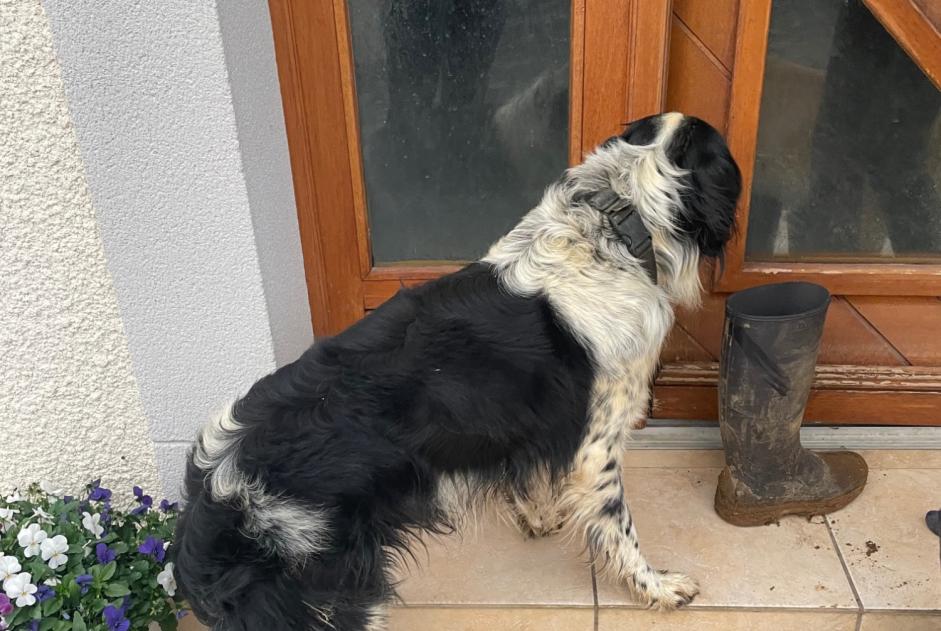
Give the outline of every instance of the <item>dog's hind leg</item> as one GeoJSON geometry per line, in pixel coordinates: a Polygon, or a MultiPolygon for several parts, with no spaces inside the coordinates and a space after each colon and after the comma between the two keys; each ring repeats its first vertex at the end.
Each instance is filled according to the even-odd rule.
{"type": "Polygon", "coordinates": [[[524,493],[509,491],[506,497],[511,520],[524,536],[531,538],[548,536],[561,530],[565,520],[559,501],[560,488],[558,484],[550,481],[546,475],[541,475],[529,485],[524,493]]]}
{"type": "Polygon", "coordinates": [[[624,382],[602,381],[596,387],[589,433],[577,455],[574,468],[567,481],[561,502],[571,513],[571,524],[584,532],[595,559],[609,575],[628,583],[634,593],[650,606],[662,609],[671,609],[688,604],[698,594],[698,586],[694,580],[682,574],[657,571],[649,565],[640,551],[636,529],[624,497],[621,467],[623,449],[622,441],[626,425],[645,411],[647,397],[645,388],[636,390],[624,382]]]}

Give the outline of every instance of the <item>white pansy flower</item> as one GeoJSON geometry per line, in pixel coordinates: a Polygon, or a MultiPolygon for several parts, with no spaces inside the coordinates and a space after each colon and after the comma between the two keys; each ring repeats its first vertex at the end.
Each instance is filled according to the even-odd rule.
{"type": "Polygon", "coordinates": [[[61,582],[60,578],[52,577],[43,581],[44,584],[51,587],[55,587],[59,585],[61,582]]]}
{"type": "Polygon", "coordinates": [[[34,605],[36,602],[35,594],[37,590],[37,586],[31,583],[32,578],[30,573],[20,573],[13,577],[7,579],[3,584],[4,591],[11,600],[15,600],[16,607],[26,607],[34,605]]]}
{"type": "Polygon", "coordinates": [[[9,504],[13,503],[20,502],[22,499],[17,490],[14,490],[13,494],[6,497],[6,502],[9,504]]]}
{"type": "Polygon", "coordinates": [[[24,548],[24,555],[28,558],[39,554],[41,544],[48,536],[46,532],[41,529],[40,525],[36,524],[31,524],[21,530],[17,537],[18,544],[24,548]]]}
{"type": "Polygon", "coordinates": [[[83,512],[82,526],[96,537],[100,537],[104,533],[104,528],[100,525],[101,515],[97,513],[93,515],[88,512],[83,512]]]}
{"type": "Polygon", "coordinates": [[[157,581],[165,590],[170,597],[174,597],[177,586],[173,573],[174,563],[169,561],[161,572],[157,576],[157,581]]]}
{"type": "Polygon", "coordinates": [[[40,482],[40,488],[48,495],[58,498],[64,495],[64,490],[47,481],[40,482]]]}
{"type": "Polygon", "coordinates": [[[66,564],[68,559],[65,553],[68,551],[68,541],[62,534],[43,540],[40,546],[42,559],[47,562],[50,568],[54,570],[66,564]]]}
{"type": "Polygon", "coordinates": [[[18,559],[12,556],[4,556],[0,558],[0,584],[20,572],[22,568],[18,559]]]}
{"type": "Polygon", "coordinates": [[[0,508],[0,533],[6,532],[7,529],[15,525],[15,515],[19,513],[20,511],[10,508],[0,508]]]}
{"type": "Polygon", "coordinates": [[[33,510],[33,516],[37,518],[41,521],[45,521],[52,522],[54,517],[39,507],[35,507],[33,510]]]}

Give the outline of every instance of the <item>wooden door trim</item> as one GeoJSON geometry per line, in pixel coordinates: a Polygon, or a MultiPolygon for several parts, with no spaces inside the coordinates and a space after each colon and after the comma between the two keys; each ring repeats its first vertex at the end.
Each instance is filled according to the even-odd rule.
{"type": "Polygon", "coordinates": [[[941,91],[941,33],[919,6],[910,0],[864,0],[868,8],[912,59],[917,63],[936,87],[941,91]]]}
{"type": "Polygon", "coordinates": [[[269,0],[270,11],[292,171],[298,219],[313,328],[316,336],[335,334],[364,314],[360,266],[348,243],[355,243],[357,231],[354,214],[346,211],[354,206],[354,184],[351,170],[341,67],[338,53],[341,45],[336,38],[335,17],[332,3],[289,0],[269,0]]]}
{"type": "MultiPolygon", "coordinates": [[[[413,265],[377,266],[372,263],[368,224],[348,8],[345,1],[269,0],[275,47],[292,168],[299,225],[314,332],[316,336],[335,334],[402,288],[455,271],[460,265],[423,262],[413,265]]],[[[627,120],[663,110],[672,0],[589,3],[585,0],[573,0],[571,23],[570,128],[569,162],[575,164],[601,140],[620,131],[627,120]],[[598,89],[610,91],[611,100],[598,94],[598,89]]]]}
{"type": "MultiPolygon", "coordinates": [[[[714,281],[714,291],[731,292],[774,281],[801,280],[821,284],[835,294],[941,296],[941,265],[893,263],[821,263],[745,261],[745,254],[752,183],[757,149],[759,121],[772,0],[742,0],[739,13],[729,112],[728,137],[729,146],[742,171],[742,194],[737,213],[737,232],[727,248],[725,269],[717,272],[714,281]]],[[[935,48],[934,56],[941,64],[941,56],[935,48]]],[[[880,4],[882,0],[867,0],[874,4],[880,4]]]]}
{"type": "MultiPolygon", "coordinates": [[[[820,365],[817,370],[805,417],[805,424],[886,425],[941,425],[941,367],[883,367],[820,365]]],[[[653,417],[698,420],[718,419],[718,363],[667,364],[662,370],[654,389],[653,417]]]]}

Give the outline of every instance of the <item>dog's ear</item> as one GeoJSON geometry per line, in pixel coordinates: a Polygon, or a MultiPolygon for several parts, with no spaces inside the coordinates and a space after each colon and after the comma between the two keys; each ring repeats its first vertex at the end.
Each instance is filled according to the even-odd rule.
{"type": "Polygon", "coordinates": [[[669,157],[676,166],[687,171],[686,187],[681,193],[683,207],[677,219],[679,228],[697,244],[702,254],[709,257],[718,257],[735,228],[735,210],[741,191],[741,173],[721,136],[707,124],[695,119],[678,130],[668,150],[669,157]]]}

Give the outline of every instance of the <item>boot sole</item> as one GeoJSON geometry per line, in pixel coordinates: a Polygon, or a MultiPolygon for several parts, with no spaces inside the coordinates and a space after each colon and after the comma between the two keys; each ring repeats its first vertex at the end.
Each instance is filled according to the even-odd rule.
{"type": "Polygon", "coordinates": [[[842,495],[822,501],[796,502],[789,502],[766,507],[762,506],[747,507],[737,506],[726,500],[724,496],[716,495],[715,502],[715,510],[722,519],[733,525],[743,527],[751,527],[767,525],[777,522],[781,517],[792,515],[811,517],[819,515],[825,515],[841,509],[854,500],[862,491],[864,487],[860,487],[842,495]]]}

